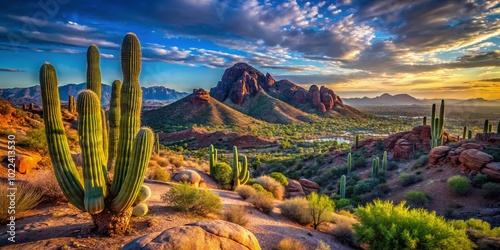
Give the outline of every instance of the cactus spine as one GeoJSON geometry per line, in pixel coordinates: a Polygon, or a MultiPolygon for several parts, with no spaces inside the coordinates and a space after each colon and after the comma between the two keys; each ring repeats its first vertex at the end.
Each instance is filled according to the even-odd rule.
{"type": "Polygon", "coordinates": [[[124,83],[121,92],[121,106],[123,110],[120,120],[120,132],[118,146],[117,164],[114,170],[114,179],[110,189],[106,180],[106,162],[103,132],[105,122],[98,95],[92,90],[86,90],[80,93],[77,102],[80,143],[84,178],[82,187],[75,165],[71,158],[67,141],[64,131],[60,109],[60,101],[58,97],[57,79],[54,67],[47,63],[43,65],[40,71],[40,81],[42,92],[45,125],[49,151],[58,182],[65,195],[71,203],[80,209],[90,213],[99,233],[110,235],[123,233],[127,229],[133,206],[143,183],[145,174],[152,151],[154,140],[154,133],[148,128],[140,128],[141,91],[138,79],[140,71],[141,57],[139,41],[134,34],[129,33],[125,36],[122,46],[122,67],[124,74],[124,83]]]}
{"type": "Polygon", "coordinates": [[[112,84],[112,89],[110,103],[110,108],[108,112],[109,135],[108,148],[108,159],[107,166],[109,171],[112,171],[114,168],[116,157],[119,138],[120,120],[121,116],[120,109],[121,90],[122,84],[120,80],[115,80],[112,84]]]}
{"type": "Polygon", "coordinates": [[[379,171],[379,167],[380,161],[379,157],[376,157],[372,159],[372,171],[371,173],[372,177],[378,176],[379,171]]]}
{"type": "Polygon", "coordinates": [[[387,151],[384,151],[383,155],[382,164],[382,171],[385,172],[387,171],[387,164],[388,166],[387,157],[387,151]]]}
{"type": "Polygon", "coordinates": [[[466,126],[464,126],[463,131],[463,136],[462,136],[464,140],[467,139],[468,139],[467,136],[468,131],[468,127],[466,126]]]}
{"type": "Polygon", "coordinates": [[[439,119],[436,116],[436,104],[432,104],[431,129],[431,148],[438,147],[436,146],[440,146],[443,144],[444,124],[445,114],[444,116],[445,110],[445,104],[443,99],[441,102],[439,119]]]}
{"type": "Polygon", "coordinates": [[[340,196],[341,198],[345,198],[346,184],[346,176],[344,175],[341,176],[340,185],[340,196]]]}
{"type": "Polygon", "coordinates": [[[349,151],[347,158],[347,175],[350,176],[352,167],[352,156],[350,152],[349,151]]]}
{"type": "Polygon", "coordinates": [[[425,115],[423,118],[423,125],[427,125],[427,118],[425,115]]]}

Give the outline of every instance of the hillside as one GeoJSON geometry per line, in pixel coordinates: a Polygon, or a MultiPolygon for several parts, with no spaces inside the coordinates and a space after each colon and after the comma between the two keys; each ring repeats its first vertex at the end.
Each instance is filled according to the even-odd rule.
{"type": "Polygon", "coordinates": [[[401,94],[391,95],[385,92],[383,95],[372,98],[365,97],[361,98],[350,98],[344,99],[344,103],[354,106],[369,106],[374,105],[378,106],[395,105],[422,105],[425,103],[419,100],[412,96],[407,94],[401,94]]]}
{"type": "Polygon", "coordinates": [[[266,123],[243,114],[210,97],[206,91],[202,90],[194,90],[194,93],[179,100],[171,104],[161,108],[149,111],[143,113],[142,120],[145,125],[168,132],[174,127],[186,128],[191,127],[195,124],[199,125],[216,126],[225,126],[230,125],[244,128],[261,126],[266,123]]]}
{"type": "MultiPolygon", "coordinates": [[[[24,88],[12,88],[0,89],[0,98],[4,99],[10,102],[13,106],[20,107],[24,104],[34,103],[37,106],[41,106],[42,103],[40,86],[35,86],[24,88]]],[[[143,101],[153,100],[170,101],[174,101],[179,99],[188,95],[186,92],[181,92],[161,86],[154,86],[150,87],[142,87],[143,93],[143,101]]],[[[86,83],[82,83],[78,84],[70,84],[59,86],[59,93],[61,101],[68,101],[68,96],[72,95],[76,97],[78,93],[86,88],[86,83]]],[[[108,105],[111,94],[111,86],[102,83],[102,100],[103,105],[108,105]]]]}

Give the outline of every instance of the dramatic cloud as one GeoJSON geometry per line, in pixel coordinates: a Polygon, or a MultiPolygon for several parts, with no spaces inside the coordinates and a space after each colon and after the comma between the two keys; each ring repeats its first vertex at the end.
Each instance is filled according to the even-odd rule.
{"type": "Polygon", "coordinates": [[[24,70],[19,69],[7,68],[0,68],[0,72],[27,72],[24,70]]]}

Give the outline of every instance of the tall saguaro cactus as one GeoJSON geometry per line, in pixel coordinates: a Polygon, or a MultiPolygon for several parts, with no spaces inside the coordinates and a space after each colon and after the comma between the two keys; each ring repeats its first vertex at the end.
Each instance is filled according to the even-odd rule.
{"type": "Polygon", "coordinates": [[[71,114],[75,114],[77,113],[76,108],[76,100],[74,96],[70,95],[68,97],[68,110],[71,114]]]}
{"type": "Polygon", "coordinates": [[[214,176],[215,172],[215,167],[217,164],[218,160],[217,155],[218,157],[218,152],[213,145],[210,145],[209,150],[209,171],[211,176],[214,176]]]}
{"type": "Polygon", "coordinates": [[[64,130],[61,114],[57,78],[54,67],[48,63],[43,64],[40,70],[40,82],[42,93],[45,126],[50,155],[58,182],[64,194],[73,205],[90,213],[99,234],[114,235],[124,233],[128,227],[134,203],[142,186],[154,142],[154,135],[150,128],[140,128],[141,91],[138,78],[140,72],[141,56],[139,41],[134,34],[129,33],[125,36],[122,46],[122,67],[124,75],[124,83],[121,93],[120,105],[123,113],[120,119],[120,127],[118,147],[119,154],[114,174],[115,178],[111,185],[107,182],[107,161],[105,152],[109,148],[104,145],[103,131],[106,127],[99,97],[91,88],[80,93],[77,100],[78,118],[78,130],[82,152],[83,188],[75,164],[72,160],[64,130]]]}
{"type": "Polygon", "coordinates": [[[352,155],[349,151],[347,158],[347,175],[350,176],[352,168],[352,155]]]}
{"type": "Polygon", "coordinates": [[[438,147],[436,146],[440,146],[443,144],[444,124],[445,114],[444,116],[445,110],[445,104],[443,99],[441,102],[439,118],[436,117],[436,104],[432,105],[431,127],[431,148],[438,147]]]}
{"type": "Polygon", "coordinates": [[[385,172],[387,171],[388,162],[387,159],[387,151],[384,151],[382,161],[382,171],[385,172]]]}
{"type": "Polygon", "coordinates": [[[344,175],[341,176],[340,185],[340,196],[341,198],[345,198],[346,186],[346,176],[344,175]]]}
{"type": "Polygon", "coordinates": [[[243,185],[249,180],[250,174],[248,170],[248,164],[247,157],[243,155],[243,163],[239,163],[239,158],[238,151],[236,146],[233,146],[233,164],[232,168],[233,172],[233,190],[235,190],[241,185],[243,185]]]}
{"type": "Polygon", "coordinates": [[[379,157],[376,157],[372,159],[372,171],[371,173],[372,177],[378,176],[379,170],[380,161],[379,157]]]}
{"type": "Polygon", "coordinates": [[[471,139],[467,137],[468,133],[468,127],[466,126],[464,126],[463,131],[463,138],[464,140],[469,139],[471,139]]]}

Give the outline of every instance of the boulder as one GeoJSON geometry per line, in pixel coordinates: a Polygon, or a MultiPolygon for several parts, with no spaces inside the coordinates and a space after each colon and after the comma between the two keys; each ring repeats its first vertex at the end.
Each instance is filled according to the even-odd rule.
{"type": "Polygon", "coordinates": [[[176,182],[190,183],[192,186],[199,187],[200,183],[204,182],[200,175],[196,172],[192,170],[180,170],[173,178],[173,180],[176,182]]]}
{"type": "Polygon", "coordinates": [[[299,182],[303,188],[315,189],[319,189],[320,187],[316,182],[309,180],[305,178],[301,178],[300,180],[299,178],[299,182]]]}
{"type": "Polygon", "coordinates": [[[202,104],[206,104],[210,100],[210,96],[209,92],[205,91],[205,90],[201,88],[199,89],[193,89],[193,92],[190,98],[190,102],[193,103],[202,104]]]}
{"type": "Polygon", "coordinates": [[[475,140],[478,141],[487,142],[485,143],[496,145],[500,145],[500,134],[498,133],[477,133],[475,137],[475,140]]]}
{"type": "Polygon", "coordinates": [[[297,103],[306,103],[307,101],[307,92],[305,90],[301,89],[296,91],[295,91],[292,98],[292,102],[297,103]]]}
{"type": "Polygon", "coordinates": [[[310,100],[312,100],[313,96],[313,93],[317,91],[319,91],[319,89],[317,85],[311,85],[308,91],[307,98],[310,100]]]}
{"type": "Polygon", "coordinates": [[[292,179],[287,178],[288,182],[288,184],[285,188],[286,194],[285,192],[287,198],[289,198],[297,196],[306,196],[306,195],[299,181],[292,179]]]}
{"type": "Polygon", "coordinates": [[[439,161],[444,160],[451,148],[447,146],[439,146],[432,149],[431,150],[429,154],[429,165],[432,166],[436,165],[439,161]]]}
{"type": "Polygon", "coordinates": [[[261,250],[260,246],[254,234],[246,229],[236,224],[222,220],[206,220],[170,228],[161,232],[147,234],[133,240],[124,246],[121,250],[136,250],[140,249],[157,250],[163,249],[194,250],[241,250],[261,250]]]}
{"type": "Polygon", "coordinates": [[[399,139],[396,143],[394,147],[394,154],[393,152],[394,158],[395,160],[408,159],[410,158],[410,154],[412,153],[411,146],[410,142],[408,140],[404,139],[399,139]]]}
{"type": "Polygon", "coordinates": [[[316,107],[316,111],[323,113],[325,113],[327,110],[324,104],[322,103],[318,103],[320,104],[316,107]]]}
{"type": "Polygon", "coordinates": [[[321,104],[321,99],[320,92],[318,91],[314,91],[312,94],[312,99],[311,103],[312,107],[316,108],[317,106],[321,104]]]}
{"type": "Polygon", "coordinates": [[[466,168],[471,170],[472,171],[477,172],[487,164],[493,161],[493,157],[490,155],[476,149],[469,149],[462,151],[462,152],[459,156],[459,160],[462,165],[466,168]]]}
{"type": "Polygon", "coordinates": [[[329,110],[333,108],[334,104],[334,100],[331,95],[327,92],[326,92],[321,95],[321,101],[325,106],[326,110],[329,110]]]}
{"type": "Polygon", "coordinates": [[[460,146],[462,148],[465,150],[466,149],[472,149],[483,150],[484,148],[481,144],[475,143],[474,143],[468,142],[470,143],[465,143],[460,146]]]}
{"type": "MultiPolygon", "coordinates": [[[[35,154],[26,155],[22,154],[18,154],[14,157],[14,161],[15,167],[18,172],[22,174],[28,174],[32,169],[36,167],[39,161],[41,161],[42,157],[38,154],[34,153],[35,154]]],[[[8,157],[4,157],[4,161],[8,161],[8,157]]]]}
{"type": "Polygon", "coordinates": [[[266,84],[267,86],[271,86],[275,83],[275,79],[268,73],[267,72],[265,77],[266,79],[266,84]]]}
{"type": "Polygon", "coordinates": [[[484,168],[482,169],[481,170],[482,173],[488,175],[489,178],[491,179],[498,180],[496,181],[500,180],[500,162],[489,162],[491,163],[486,164],[484,168]]]}

